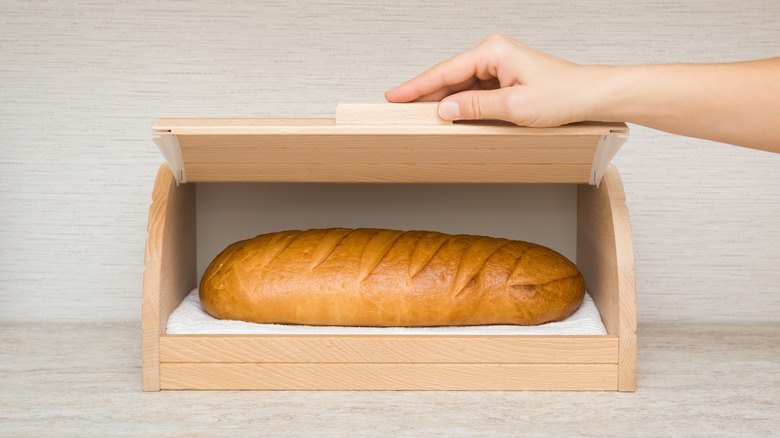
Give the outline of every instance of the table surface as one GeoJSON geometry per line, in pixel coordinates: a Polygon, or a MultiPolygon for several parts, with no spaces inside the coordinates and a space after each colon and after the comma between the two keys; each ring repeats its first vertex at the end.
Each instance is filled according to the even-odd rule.
{"type": "Polygon", "coordinates": [[[589,392],[329,391],[167,391],[144,394],[140,388],[140,324],[0,324],[0,436],[33,436],[41,433],[84,436],[201,435],[220,431],[220,435],[237,436],[293,435],[298,436],[434,435],[503,436],[780,436],[780,325],[644,324],[638,330],[638,389],[636,393],[589,392]]]}

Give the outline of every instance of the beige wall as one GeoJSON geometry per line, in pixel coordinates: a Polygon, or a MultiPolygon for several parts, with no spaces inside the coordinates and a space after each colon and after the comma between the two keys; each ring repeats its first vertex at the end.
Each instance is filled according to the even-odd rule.
{"type": "MultiPolygon", "coordinates": [[[[162,159],[150,140],[150,125],[156,117],[295,116],[332,116],[337,101],[381,100],[382,91],[496,32],[506,33],[530,44],[578,62],[615,63],[731,61],[780,55],[780,1],[668,1],[514,2],[506,1],[450,2],[226,2],[211,0],[194,2],[1,2],[0,14],[0,320],[133,320],[139,317],[146,219],[154,174],[162,159]]],[[[780,156],[664,134],[632,125],[632,138],[614,161],[622,173],[633,223],[640,321],[780,321],[780,156]]]]}

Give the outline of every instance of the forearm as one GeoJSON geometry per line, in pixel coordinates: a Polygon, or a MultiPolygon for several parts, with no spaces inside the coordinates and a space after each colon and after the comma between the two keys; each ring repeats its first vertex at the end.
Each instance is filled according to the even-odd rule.
{"type": "Polygon", "coordinates": [[[673,133],[728,143],[780,153],[780,57],[766,60],[723,64],[685,64],[626,66],[590,66],[591,84],[598,94],[588,118],[605,121],[626,121],[673,133]]]}

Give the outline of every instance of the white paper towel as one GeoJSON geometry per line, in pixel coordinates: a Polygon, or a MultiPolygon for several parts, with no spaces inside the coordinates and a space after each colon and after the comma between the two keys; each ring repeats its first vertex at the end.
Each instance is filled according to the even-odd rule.
{"type": "Polygon", "coordinates": [[[536,326],[497,325],[430,327],[361,327],[339,326],[321,326],[282,324],[261,324],[230,320],[219,320],[206,313],[200,305],[198,289],[194,289],[183,301],[169,318],[166,329],[166,334],[399,334],[422,335],[605,335],[606,332],[595,304],[587,292],[580,308],[564,321],[548,323],[536,326]]]}

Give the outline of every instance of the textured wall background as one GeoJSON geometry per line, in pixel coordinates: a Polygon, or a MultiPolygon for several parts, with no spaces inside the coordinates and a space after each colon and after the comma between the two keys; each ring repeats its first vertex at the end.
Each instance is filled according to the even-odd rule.
{"type": "MultiPolygon", "coordinates": [[[[150,125],[156,117],[332,116],[337,101],[382,99],[382,91],[473,45],[492,32],[503,32],[541,49],[581,63],[716,62],[780,56],[780,2],[763,0],[729,1],[506,1],[454,2],[397,0],[391,3],[331,1],[224,2],[211,1],[0,2],[0,298],[0,320],[138,320],[146,220],[154,175],[162,159],[150,140],[150,125]]],[[[633,222],[640,321],[780,321],[780,156],[664,134],[633,126],[632,138],[614,161],[622,172],[633,222]]]]}

